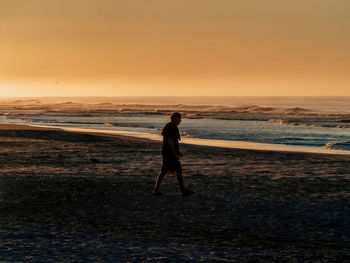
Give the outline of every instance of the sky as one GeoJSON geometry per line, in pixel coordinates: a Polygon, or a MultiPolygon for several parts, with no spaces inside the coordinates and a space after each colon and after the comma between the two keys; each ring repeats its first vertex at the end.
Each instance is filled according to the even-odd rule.
{"type": "Polygon", "coordinates": [[[295,0],[291,1],[271,0],[93,0],[0,0],[0,96],[202,96],[350,96],[350,0],[295,0]]]}

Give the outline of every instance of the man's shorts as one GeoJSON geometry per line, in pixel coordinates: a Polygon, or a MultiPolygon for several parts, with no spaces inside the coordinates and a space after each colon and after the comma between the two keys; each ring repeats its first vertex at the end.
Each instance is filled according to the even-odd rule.
{"type": "Polygon", "coordinates": [[[182,169],[181,164],[178,159],[171,158],[164,156],[163,157],[162,172],[167,173],[177,173],[182,172],[182,169]]]}

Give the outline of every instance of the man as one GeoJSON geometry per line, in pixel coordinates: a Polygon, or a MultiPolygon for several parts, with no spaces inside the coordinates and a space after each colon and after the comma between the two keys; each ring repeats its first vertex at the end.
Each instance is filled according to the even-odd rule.
{"type": "Polygon", "coordinates": [[[163,129],[162,133],[163,139],[162,154],[163,158],[163,162],[162,166],[161,171],[158,176],[156,182],[152,195],[160,195],[162,194],[159,190],[162,181],[164,177],[167,173],[176,173],[178,182],[180,186],[183,196],[187,196],[193,194],[194,192],[185,188],[182,175],[182,168],[179,159],[183,156],[179,150],[179,145],[180,135],[178,127],[181,121],[181,113],[176,112],[171,115],[171,122],[167,123],[163,129]]]}

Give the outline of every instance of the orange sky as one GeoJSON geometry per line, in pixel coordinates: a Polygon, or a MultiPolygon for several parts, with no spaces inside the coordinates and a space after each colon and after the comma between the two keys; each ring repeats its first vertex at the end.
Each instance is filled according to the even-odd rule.
{"type": "Polygon", "coordinates": [[[270,0],[185,0],[4,0],[0,0],[0,96],[40,96],[101,95],[105,96],[132,95],[296,95],[350,95],[350,0],[296,0],[292,1],[270,0]]]}

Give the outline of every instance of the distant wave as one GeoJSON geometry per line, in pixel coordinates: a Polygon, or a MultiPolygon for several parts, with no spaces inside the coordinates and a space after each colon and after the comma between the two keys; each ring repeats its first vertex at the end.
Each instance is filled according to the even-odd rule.
{"type": "Polygon", "coordinates": [[[94,124],[98,125],[99,124],[105,124],[102,122],[97,122],[81,121],[67,121],[51,120],[41,120],[33,119],[33,121],[39,121],[45,123],[49,123],[66,124],[79,124],[83,125],[88,124],[86,125],[94,124]]]}
{"type": "Polygon", "coordinates": [[[270,122],[274,122],[278,123],[282,125],[301,126],[308,127],[325,127],[321,125],[323,124],[309,123],[301,123],[293,121],[282,119],[271,119],[267,120],[270,122]]]}
{"type": "Polygon", "coordinates": [[[24,115],[13,116],[9,115],[5,115],[1,116],[2,119],[15,120],[16,120],[28,122],[32,122],[32,120],[29,116],[27,117],[24,115]]]}
{"type": "MultiPolygon", "coordinates": [[[[53,117],[60,116],[89,117],[106,117],[105,120],[112,116],[121,116],[150,115],[169,116],[173,111],[180,111],[185,119],[195,119],[210,118],[224,120],[271,121],[284,125],[314,127],[327,127],[350,128],[350,113],[337,113],[317,111],[302,107],[271,107],[255,104],[246,104],[234,106],[214,105],[208,104],[204,105],[200,104],[195,105],[187,104],[170,104],[166,105],[152,104],[140,104],[136,103],[130,104],[117,104],[108,102],[92,103],[73,102],[72,100],[62,101],[58,103],[50,103],[35,99],[8,101],[0,101],[0,112],[3,118],[22,119],[43,119],[47,116],[53,117]],[[310,121],[305,119],[316,119],[310,121]]],[[[121,126],[130,127],[129,124],[110,124],[116,126],[121,126]]]]}
{"type": "MultiPolygon", "coordinates": [[[[123,127],[134,128],[149,129],[153,129],[160,133],[162,129],[162,127],[160,127],[153,125],[148,124],[126,123],[111,123],[107,122],[103,124],[107,126],[118,127],[123,127]]],[[[189,133],[183,130],[180,130],[180,135],[184,137],[193,137],[192,134],[189,133]]]]}
{"type": "Polygon", "coordinates": [[[200,119],[204,117],[205,116],[202,116],[198,113],[185,113],[184,115],[183,113],[183,117],[189,119],[200,119]]]}
{"type": "Polygon", "coordinates": [[[54,113],[63,112],[77,113],[79,112],[88,114],[98,112],[131,112],[158,113],[165,113],[173,111],[179,111],[190,114],[187,116],[192,118],[191,113],[201,112],[204,113],[217,113],[221,112],[225,113],[246,112],[272,112],[278,109],[273,107],[269,107],[254,105],[224,106],[207,104],[207,105],[176,104],[159,105],[155,104],[152,105],[148,104],[123,104],[101,103],[94,104],[78,103],[70,101],[57,103],[44,103],[37,100],[22,100],[18,101],[0,101],[0,110],[4,109],[11,110],[40,110],[54,113]]]}
{"type": "Polygon", "coordinates": [[[329,142],[324,145],[323,148],[329,149],[340,150],[349,150],[350,152],[350,141],[345,141],[343,142],[329,142]]]}
{"type": "Polygon", "coordinates": [[[119,127],[123,127],[140,128],[155,129],[159,129],[159,127],[154,125],[142,123],[143,124],[135,123],[123,123],[119,122],[117,123],[113,123],[105,122],[104,125],[108,126],[119,127]]]}
{"type": "Polygon", "coordinates": [[[305,122],[305,119],[302,118],[298,120],[274,119],[270,119],[267,121],[271,122],[275,122],[283,125],[299,126],[304,127],[318,127],[337,128],[350,128],[350,125],[342,123],[342,120],[336,120],[322,119],[312,120],[308,122],[305,122]]]}
{"type": "Polygon", "coordinates": [[[284,114],[289,115],[296,115],[303,114],[309,112],[310,112],[310,110],[303,108],[295,107],[297,108],[287,108],[284,113],[284,114]]]}

